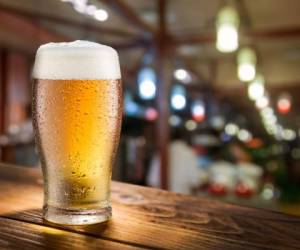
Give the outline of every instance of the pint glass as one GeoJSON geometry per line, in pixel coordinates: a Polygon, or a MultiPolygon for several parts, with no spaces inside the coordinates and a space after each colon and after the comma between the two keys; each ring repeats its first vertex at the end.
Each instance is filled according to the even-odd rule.
{"type": "Polygon", "coordinates": [[[85,224],[91,224],[106,221],[111,217],[110,192],[110,187],[112,167],[119,140],[122,112],[122,94],[120,69],[118,55],[116,51],[110,47],[87,41],[76,41],[68,43],[51,43],[43,45],[37,50],[33,72],[34,81],[33,92],[33,118],[37,145],[39,150],[44,178],[44,202],[43,213],[44,219],[55,223],[76,225],[85,224]]]}

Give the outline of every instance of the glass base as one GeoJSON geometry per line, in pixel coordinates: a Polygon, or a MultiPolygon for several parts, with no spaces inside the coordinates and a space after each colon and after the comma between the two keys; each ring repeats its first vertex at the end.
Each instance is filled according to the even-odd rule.
{"type": "Polygon", "coordinates": [[[111,218],[112,214],[112,210],[110,206],[98,209],[91,209],[87,210],[79,209],[66,209],[58,208],[46,205],[43,210],[43,218],[48,221],[54,223],[58,224],[71,225],[86,225],[99,223],[107,221],[111,218]]]}

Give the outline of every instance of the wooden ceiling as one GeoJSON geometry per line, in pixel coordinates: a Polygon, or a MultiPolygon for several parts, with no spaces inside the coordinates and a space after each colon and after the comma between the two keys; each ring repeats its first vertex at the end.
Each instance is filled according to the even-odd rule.
{"type": "MultiPolygon", "coordinates": [[[[105,22],[99,22],[76,12],[70,4],[57,0],[13,0],[0,0],[0,44],[4,47],[11,47],[25,51],[32,56],[39,44],[48,40],[58,41],[63,40],[86,39],[98,41],[115,47],[119,50],[122,67],[129,72],[135,72],[144,54],[151,46],[158,28],[158,0],[90,0],[89,3],[104,7],[109,12],[109,19],[105,22]]],[[[215,18],[219,8],[227,1],[223,0],[168,0],[167,5],[166,20],[169,43],[173,50],[172,54],[174,67],[179,64],[185,66],[202,79],[194,83],[201,85],[204,81],[224,97],[231,99],[245,109],[250,109],[253,105],[247,100],[245,85],[238,80],[236,72],[236,53],[222,54],[215,49],[215,18]]],[[[295,100],[300,92],[300,17],[300,0],[231,0],[235,3],[241,18],[240,45],[250,45],[255,48],[258,56],[258,71],[264,74],[267,88],[274,96],[278,95],[278,91],[288,91],[293,90],[292,94],[295,100]]]]}
{"type": "MultiPolygon", "coordinates": [[[[105,22],[101,23],[76,12],[70,4],[57,0],[42,1],[38,0],[0,0],[0,10],[35,21],[41,26],[63,37],[70,39],[90,39],[126,48],[133,48],[143,39],[147,40],[147,29],[157,30],[157,22],[158,16],[156,0],[127,0],[119,1],[98,0],[89,2],[98,6],[102,6],[109,11],[109,19],[105,22]],[[120,3],[129,8],[137,17],[137,21],[127,13],[123,14],[118,5],[120,3]]],[[[300,75],[298,71],[300,64],[300,0],[266,0],[262,1],[238,0],[236,4],[242,20],[241,35],[241,44],[251,45],[256,48],[259,59],[258,71],[262,72],[270,85],[292,85],[300,83],[300,75]]],[[[212,62],[217,65],[216,79],[215,83],[218,88],[237,87],[241,84],[237,78],[236,71],[235,53],[223,54],[215,49],[214,40],[215,30],[214,21],[219,8],[226,1],[216,0],[170,0],[167,7],[167,30],[174,39],[169,41],[172,46],[177,39],[179,44],[174,53],[174,60],[178,57],[193,64],[193,68],[208,79],[210,71],[207,69],[212,62]]],[[[144,48],[127,51],[120,50],[122,62],[129,68],[134,69],[144,48]]],[[[13,45],[23,47],[14,30],[6,30],[5,23],[1,27],[0,43],[9,44],[15,39],[13,45]]]]}

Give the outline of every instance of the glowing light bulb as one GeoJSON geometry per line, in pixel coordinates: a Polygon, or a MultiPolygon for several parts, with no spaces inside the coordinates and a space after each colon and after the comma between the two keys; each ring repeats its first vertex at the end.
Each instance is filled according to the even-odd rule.
{"type": "Polygon", "coordinates": [[[234,136],[232,135],[236,135],[239,130],[239,128],[236,124],[232,123],[228,123],[225,127],[225,130],[226,134],[234,136]]]}
{"type": "Polygon", "coordinates": [[[273,109],[269,107],[267,107],[263,108],[260,112],[260,114],[264,117],[272,116],[274,113],[273,109]]]}
{"type": "Polygon", "coordinates": [[[73,8],[78,12],[82,14],[84,14],[86,10],[87,4],[87,0],[74,0],[76,1],[71,1],[73,5],[73,8]]]}
{"type": "Polygon", "coordinates": [[[254,80],[254,81],[249,84],[248,89],[248,95],[250,99],[254,101],[263,97],[265,89],[264,88],[264,79],[261,75],[257,75],[254,80]]]}
{"type": "Polygon", "coordinates": [[[102,22],[106,21],[108,18],[108,14],[106,10],[102,9],[98,9],[94,11],[94,15],[93,13],[95,19],[102,22]]]}
{"type": "Polygon", "coordinates": [[[86,14],[87,14],[91,16],[93,16],[95,12],[97,9],[95,5],[88,5],[85,10],[86,14]]]}
{"type": "Polygon", "coordinates": [[[242,130],[239,130],[237,135],[238,139],[244,142],[248,142],[252,139],[252,135],[249,131],[245,129],[240,129],[242,130]]]}
{"type": "Polygon", "coordinates": [[[248,47],[244,48],[239,51],[237,59],[238,63],[238,76],[241,81],[247,81],[245,82],[251,81],[255,78],[256,72],[256,55],[254,51],[250,48],[246,48],[248,47]]]}
{"type": "Polygon", "coordinates": [[[156,93],[156,83],[155,85],[156,80],[156,76],[154,70],[151,68],[146,67],[141,70],[138,75],[138,84],[139,94],[141,98],[145,100],[149,100],[154,98],[156,93]]]}
{"type": "Polygon", "coordinates": [[[183,109],[186,105],[186,100],[184,96],[179,94],[177,94],[173,96],[171,100],[171,103],[174,109],[179,110],[183,109]]]}
{"type": "Polygon", "coordinates": [[[226,6],[220,10],[217,17],[216,25],[217,31],[216,48],[221,52],[226,53],[235,51],[238,47],[238,33],[239,21],[239,17],[235,9],[229,6],[226,6]]]}
{"type": "Polygon", "coordinates": [[[190,131],[192,131],[196,129],[197,127],[197,123],[196,122],[192,120],[188,120],[185,124],[186,129],[190,131]]]}
{"type": "Polygon", "coordinates": [[[269,98],[267,96],[263,96],[263,97],[256,100],[255,104],[258,109],[261,109],[266,108],[269,104],[269,98]]]}
{"type": "Polygon", "coordinates": [[[205,118],[205,108],[204,103],[200,100],[198,100],[193,103],[191,111],[193,119],[198,122],[200,122],[204,120],[205,118]]]}
{"type": "Polygon", "coordinates": [[[186,105],[186,101],[185,90],[182,85],[175,85],[172,91],[171,100],[171,106],[176,110],[180,110],[184,109],[186,105]]]}
{"type": "Polygon", "coordinates": [[[146,119],[150,121],[152,121],[156,120],[158,116],[158,112],[154,108],[150,107],[151,108],[146,109],[145,116],[146,119]]]}
{"type": "Polygon", "coordinates": [[[190,73],[187,70],[180,68],[181,69],[176,69],[174,72],[174,76],[176,79],[185,83],[188,83],[192,80],[191,77],[190,73]]]}
{"type": "Polygon", "coordinates": [[[290,95],[285,93],[286,94],[281,94],[279,98],[278,99],[277,104],[277,108],[278,112],[282,114],[286,114],[290,112],[292,104],[291,100],[291,96],[290,95]]]}
{"type": "Polygon", "coordinates": [[[292,141],[292,140],[296,139],[296,132],[290,129],[284,129],[282,135],[283,139],[288,141],[292,141]]]}
{"type": "Polygon", "coordinates": [[[140,96],[144,99],[150,99],[154,98],[156,91],[156,87],[154,82],[150,80],[145,80],[139,84],[139,88],[140,96]]]}

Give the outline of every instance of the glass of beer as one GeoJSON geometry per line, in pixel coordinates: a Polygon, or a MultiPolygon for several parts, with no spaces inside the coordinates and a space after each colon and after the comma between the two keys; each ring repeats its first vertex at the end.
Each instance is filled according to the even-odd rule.
{"type": "Polygon", "coordinates": [[[33,92],[33,117],[36,139],[40,155],[44,180],[44,200],[43,213],[44,219],[55,223],[75,225],[92,224],[106,221],[111,217],[110,188],[112,166],[118,145],[121,125],[122,109],[122,97],[121,78],[118,54],[113,48],[93,42],[83,41],[76,41],[68,43],[51,43],[43,45],[37,50],[33,72],[34,81],[33,92]]]}

